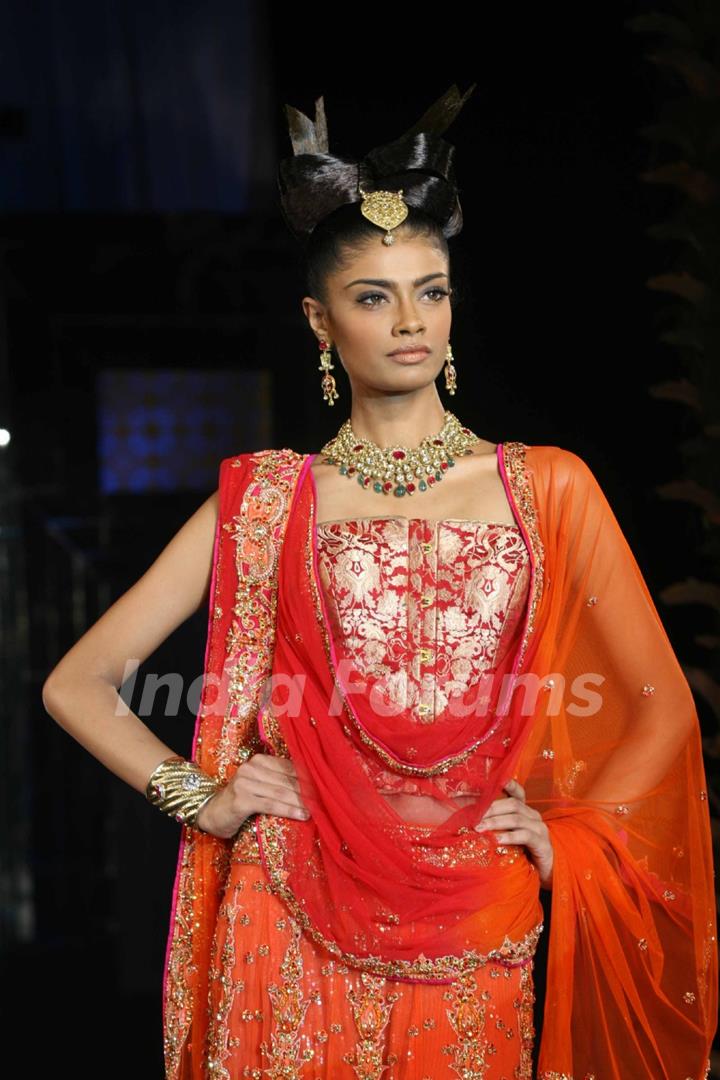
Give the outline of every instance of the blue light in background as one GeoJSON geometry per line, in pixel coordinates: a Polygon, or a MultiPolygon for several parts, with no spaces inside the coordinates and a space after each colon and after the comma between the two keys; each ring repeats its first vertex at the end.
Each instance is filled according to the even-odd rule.
{"type": "Polygon", "coordinates": [[[216,487],[219,462],[225,456],[271,446],[271,372],[264,370],[234,370],[123,369],[103,369],[98,376],[99,483],[102,494],[164,492],[183,490],[211,491],[216,487]]]}

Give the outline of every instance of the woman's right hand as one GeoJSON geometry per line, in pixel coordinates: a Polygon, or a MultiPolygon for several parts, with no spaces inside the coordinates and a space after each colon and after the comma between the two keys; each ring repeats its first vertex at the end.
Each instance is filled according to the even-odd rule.
{"type": "Polygon", "coordinates": [[[306,820],[310,815],[301,801],[299,783],[294,765],[289,759],[259,752],[240,765],[228,783],[202,807],[196,823],[202,830],[224,839],[232,838],[249,815],[260,812],[306,820]]]}

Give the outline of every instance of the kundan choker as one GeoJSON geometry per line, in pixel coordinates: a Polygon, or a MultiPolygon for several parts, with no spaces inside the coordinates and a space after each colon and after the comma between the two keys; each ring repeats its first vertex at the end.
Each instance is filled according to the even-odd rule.
{"type": "Polygon", "coordinates": [[[455,464],[454,457],[472,453],[471,446],[480,440],[469,428],[461,425],[459,421],[449,410],[445,410],[445,418],[442,428],[437,434],[426,436],[417,448],[394,445],[383,449],[371,440],[356,437],[349,419],[342,425],[337,435],[323,446],[321,453],[328,464],[337,465],[341,474],[351,478],[356,477],[358,483],[365,488],[372,486],[375,492],[400,496],[426,490],[441,481],[446,471],[455,464]]]}

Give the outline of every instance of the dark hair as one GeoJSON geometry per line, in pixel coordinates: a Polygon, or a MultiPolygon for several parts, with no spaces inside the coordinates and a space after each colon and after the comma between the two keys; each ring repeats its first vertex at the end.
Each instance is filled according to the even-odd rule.
{"type": "MultiPolygon", "coordinates": [[[[370,243],[382,243],[382,230],[362,215],[359,202],[341,206],[319,222],[302,247],[303,271],[307,292],[321,303],[328,303],[327,277],[347,264],[347,258],[370,243]]],[[[425,210],[410,205],[407,218],[392,231],[395,237],[425,237],[450,261],[448,238],[457,234],[462,226],[462,212],[458,201],[456,211],[444,227],[425,210]]],[[[455,301],[451,293],[451,305],[455,301]]]]}
{"type": "Polygon", "coordinates": [[[461,232],[463,221],[454,168],[454,146],[441,137],[477,85],[473,84],[462,96],[454,83],[405,133],[391,142],[372,148],[360,161],[330,152],[323,97],[317,98],[314,121],[290,105],[285,105],[294,155],[279,162],[278,179],[281,211],[289,228],[300,242],[304,259],[305,277],[309,293],[322,303],[327,303],[327,278],[354,251],[379,238],[381,229],[363,216],[360,205],[364,193],[380,191],[401,191],[409,216],[393,231],[394,235],[426,236],[449,259],[447,240],[461,232]]]}

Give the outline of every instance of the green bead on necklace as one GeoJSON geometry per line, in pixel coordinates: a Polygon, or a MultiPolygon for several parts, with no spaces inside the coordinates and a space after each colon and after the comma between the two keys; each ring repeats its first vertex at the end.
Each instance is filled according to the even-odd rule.
{"type": "Polygon", "coordinates": [[[360,486],[372,489],[379,494],[391,494],[400,497],[426,491],[442,480],[448,469],[455,465],[455,457],[471,453],[473,444],[479,441],[477,436],[460,422],[449,410],[445,410],[444,424],[439,432],[425,437],[416,448],[395,445],[384,448],[370,440],[359,437],[354,433],[349,419],[343,424],[337,435],[322,447],[321,453],[328,464],[337,465],[340,473],[350,479],[355,478],[360,486]]]}

